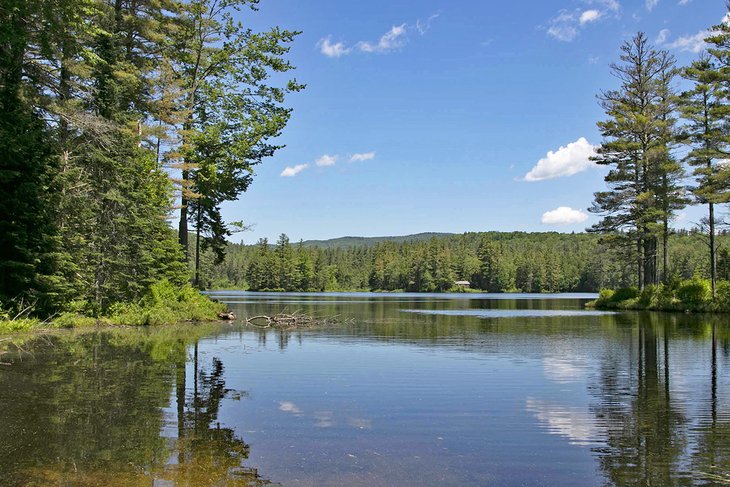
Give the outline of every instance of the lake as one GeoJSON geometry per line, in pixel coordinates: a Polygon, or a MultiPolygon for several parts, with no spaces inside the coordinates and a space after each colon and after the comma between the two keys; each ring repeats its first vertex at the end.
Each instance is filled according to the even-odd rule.
{"type": "Polygon", "coordinates": [[[276,294],[277,293],[212,292],[240,317],[298,311],[322,318],[337,318],[338,324],[319,329],[289,332],[232,324],[184,325],[158,328],[74,331],[16,337],[0,346],[0,485],[127,485],[444,486],[616,486],[730,485],[730,330],[728,317],[650,313],[610,313],[583,309],[592,295],[373,294],[359,293],[276,294]]]}

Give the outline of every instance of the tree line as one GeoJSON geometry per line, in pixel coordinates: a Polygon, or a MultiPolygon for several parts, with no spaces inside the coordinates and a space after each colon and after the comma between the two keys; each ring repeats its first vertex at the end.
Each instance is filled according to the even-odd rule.
{"type": "MultiPolygon", "coordinates": [[[[373,246],[359,245],[330,248],[290,242],[286,235],[282,235],[274,245],[263,239],[256,245],[229,244],[226,260],[216,266],[210,253],[203,267],[203,285],[216,288],[229,287],[259,291],[384,291],[439,292],[456,290],[455,281],[468,280],[471,288],[491,292],[546,292],[597,291],[602,288],[616,288],[630,286],[634,281],[633,269],[623,263],[618,250],[605,249],[598,235],[587,233],[572,234],[515,232],[511,233],[486,232],[436,237],[424,241],[380,242],[373,246]]],[[[700,244],[703,237],[699,232],[680,231],[673,233],[669,249],[673,256],[668,271],[671,279],[678,280],[709,276],[709,269],[700,244]]],[[[723,249],[719,253],[718,276],[730,280],[730,235],[717,235],[723,249]]]]}
{"type": "Polygon", "coordinates": [[[43,316],[70,308],[93,314],[103,312],[117,302],[137,300],[155,283],[165,279],[180,287],[188,282],[188,225],[192,225],[198,248],[209,248],[222,260],[225,240],[235,229],[224,223],[220,213],[221,203],[237,198],[252,181],[253,167],[279,148],[272,141],[286,125],[291,111],[285,105],[285,96],[302,88],[294,79],[281,81],[293,67],[285,58],[297,32],[275,28],[258,33],[239,22],[246,11],[256,11],[259,0],[60,0],[55,2],[3,0],[0,6],[0,186],[0,308],[31,309],[43,316]],[[175,199],[179,201],[180,226],[176,236],[169,223],[175,199]]]}

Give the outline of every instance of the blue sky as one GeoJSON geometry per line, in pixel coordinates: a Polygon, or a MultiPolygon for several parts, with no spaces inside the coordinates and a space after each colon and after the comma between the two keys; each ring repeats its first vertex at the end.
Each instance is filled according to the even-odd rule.
{"type": "MultiPolygon", "coordinates": [[[[297,79],[308,87],[288,100],[294,114],[280,141],[287,146],[258,167],[253,185],[239,200],[223,207],[226,220],[243,220],[254,228],[232,239],[249,243],[287,233],[292,240],[321,239],[349,235],[367,236],[398,235],[429,231],[582,231],[598,218],[586,213],[595,191],[603,189],[603,169],[586,162],[592,147],[602,141],[594,123],[604,117],[595,94],[617,86],[607,66],[618,59],[619,44],[641,30],[660,47],[670,50],[683,66],[694,60],[701,46],[702,31],[721,21],[726,10],[724,0],[550,0],[513,2],[464,0],[432,1],[262,0],[259,12],[242,14],[243,21],[257,30],[274,25],[302,31],[291,52],[297,79]]],[[[688,227],[702,215],[699,209],[688,209],[675,224],[688,227]]]]}

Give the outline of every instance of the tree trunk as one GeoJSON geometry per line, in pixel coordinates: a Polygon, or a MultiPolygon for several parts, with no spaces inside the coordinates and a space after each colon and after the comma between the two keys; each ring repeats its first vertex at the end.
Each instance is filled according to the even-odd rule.
{"type": "Polygon", "coordinates": [[[636,242],[637,249],[637,284],[639,288],[643,290],[644,285],[643,268],[644,270],[643,253],[643,248],[642,239],[639,235],[636,242]]]}
{"type": "Polygon", "coordinates": [[[198,288],[200,288],[200,239],[201,229],[200,231],[201,223],[201,207],[199,204],[197,210],[196,233],[196,241],[195,268],[195,272],[194,285],[198,288]]]}
{"type": "Polygon", "coordinates": [[[186,262],[187,262],[189,257],[188,250],[188,217],[187,208],[188,200],[185,194],[186,189],[185,185],[189,178],[189,174],[187,170],[182,170],[181,202],[179,228],[179,242],[183,249],[186,262]]]}
{"type": "Polygon", "coordinates": [[[709,202],[709,223],[710,245],[710,263],[712,296],[713,300],[716,298],[717,264],[716,248],[715,239],[715,227],[714,204],[709,202]]]}
{"type": "Polygon", "coordinates": [[[668,218],[666,217],[664,218],[663,239],[662,243],[663,247],[662,255],[663,259],[662,268],[662,281],[665,285],[669,283],[669,276],[668,269],[669,271],[668,249],[669,229],[668,222],[668,218]]]}

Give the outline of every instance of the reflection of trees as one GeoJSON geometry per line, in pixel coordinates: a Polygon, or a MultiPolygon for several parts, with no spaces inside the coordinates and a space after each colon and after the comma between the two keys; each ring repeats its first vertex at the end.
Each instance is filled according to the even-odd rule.
{"type": "Polygon", "coordinates": [[[202,326],[161,329],[152,331],[132,330],[85,333],[45,337],[22,345],[29,353],[22,358],[8,354],[4,360],[12,360],[13,365],[0,370],[0,485],[149,486],[155,479],[171,481],[173,485],[265,485],[255,471],[241,465],[248,455],[248,445],[229,428],[222,428],[217,420],[221,405],[229,390],[225,387],[223,363],[215,359],[208,369],[199,369],[196,352],[193,367],[193,392],[185,396],[185,367],[188,345],[218,330],[202,326]],[[170,397],[182,398],[178,438],[170,443],[161,436],[170,397]]]}
{"type": "MultiPolygon", "coordinates": [[[[730,422],[718,420],[718,324],[714,322],[711,325],[711,365],[709,373],[710,377],[709,406],[709,416],[697,426],[698,441],[692,457],[692,467],[696,475],[710,481],[715,481],[725,484],[730,483],[730,473],[727,468],[730,464],[730,422]]],[[[726,346],[728,342],[726,337],[722,345],[726,346]]]]}
{"type": "Polygon", "coordinates": [[[210,370],[200,367],[197,342],[194,346],[193,363],[193,386],[192,397],[188,396],[185,382],[186,374],[185,362],[177,363],[178,371],[176,385],[178,433],[174,448],[176,452],[177,463],[166,467],[159,477],[179,485],[269,485],[267,481],[261,479],[256,470],[244,467],[243,462],[248,458],[249,446],[235,434],[234,429],[221,427],[218,418],[222,401],[230,391],[225,384],[223,363],[217,358],[213,358],[210,370]]]}
{"type": "Polygon", "coordinates": [[[660,325],[654,314],[636,314],[631,316],[638,320],[637,327],[626,322],[622,339],[606,352],[601,366],[599,384],[594,390],[600,401],[593,409],[598,421],[605,431],[605,447],[595,448],[600,466],[612,485],[641,485],[654,486],[683,485],[683,481],[676,475],[687,439],[683,427],[686,421],[671,398],[670,385],[667,326],[660,325]],[[638,337],[633,334],[638,330],[638,337]]]}

